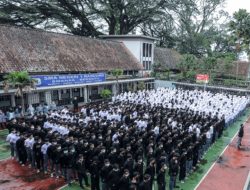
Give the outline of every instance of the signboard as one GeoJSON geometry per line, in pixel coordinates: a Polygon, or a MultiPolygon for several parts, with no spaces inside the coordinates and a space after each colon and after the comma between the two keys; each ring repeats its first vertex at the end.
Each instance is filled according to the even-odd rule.
{"type": "Polygon", "coordinates": [[[209,75],[205,74],[197,74],[196,77],[196,82],[199,83],[208,83],[209,81],[209,75]]]}
{"type": "Polygon", "coordinates": [[[102,82],[106,80],[106,74],[104,73],[95,73],[91,74],[77,74],[59,75],[42,75],[32,76],[33,79],[37,80],[37,87],[59,86],[64,85],[83,84],[93,83],[102,82]]]}

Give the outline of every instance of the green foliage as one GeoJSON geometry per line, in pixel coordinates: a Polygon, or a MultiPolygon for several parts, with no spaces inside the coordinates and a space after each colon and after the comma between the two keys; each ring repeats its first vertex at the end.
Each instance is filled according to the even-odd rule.
{"type": "Polygon", "coordinates": [[[37,81],[31,78],[28,73],[27,71],[19,71],[21,72],[16,71],[5,75],[4,78],[4,88],[5,92],[8,92],[9,88],[11,87],[16,89],[16,95],[20,96],[21,97],[22,115],[24,112],[24,100],[23,95],[24,91],[28,91],[28,92],[35,88],[36,84],[37,81]]]}
{"type": "Polygon", "coordinates": [[[238,10],[240,11],[234,13],[233,18],[229,23],[229,27],[232,34],[232,41],[235,43],[236,47],[236,51],[238,51],[238,52],[246,50],[246,51],[250,52],[250,13],[246,11],[248,10],[242,9],[238,10]]]}
{"type": "Polygon", "coordinates": [[[19,71],[15,71],[5,75],[4,77],[5,81],[4,82],[5,88],[7,91],[9,87],[16,88],[17,88],[19,92],[20,89],[29,88],[35,88],[36,81],[30,77],[27,71],[23,71],[17,72],[19,71]]]}
{"type": "Polygon", "coordinates": [[[133,92],[134,90],[132,84],[128,84],[127,89],[128,91],[133,92]]]}
{"type": "Polygon", "coordinates": [[[177,66],[181,71],[185,71],[197,69],[198,67],[198,61],[196,57],[194,55],[190,54],[184,54],[182,57],[181,61],[179,62],[177,66]]]}
{"type": "Polygon", "coordinates": [[[137,88],[139,89],[137,90],[144,90],[146,87],[144,82],[140,81],[138,84],[137,88]]]}
{"type": "Polygon", "coordinates": [[[111,72],[112,76],[116,77],[118,80],[119,76],[121,76],[123,74],[123,70],[121,69],[113,69],[111,72]]]}
{"type": "Polygon", "coordinates": [[[103,99],[107,99],[111,97],[112,93],[109,89],[103,89],[100,94],[103,99]]]}

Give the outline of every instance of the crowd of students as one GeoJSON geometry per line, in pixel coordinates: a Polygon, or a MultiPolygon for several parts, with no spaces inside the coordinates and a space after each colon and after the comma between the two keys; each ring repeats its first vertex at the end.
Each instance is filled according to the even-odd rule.
{"type": "Polygon", "coordinates": [[[66,108],[62,110],[50,110],[46,113],[35,114],[31,117],[13,119],[6,125],[10,132],[7,139],[11,147],[11,156],[19,161],[22,166],[28,165],[39,172],[43,172],[57,178],[63,176],[70,186],[72,181],[77,178],[81,188],[84,188],[83,181],[86,186],[91,185],[91,190],[152,190],[156,183],[159,190],[165,190],[167,185],[166,174],[170,175],[168,185],[170,190],[174,189],[177,180],[184,182],[187,176],[194,172],[198,164],[208,149],[216,140],[222,136],[226,121],[237,116],[248,104],[248,99],[244,97],[233,96],[228,94],[215,94],[199,91],[185,91],[181,89],[159,89],[148,91],[140,91],[136,93],[125,93],[113,98],[113,102],[108,103],[90,104],[83,107],[80,112],[75,113],[66,108]],[[91,180],[89,183],[88,174],[91,180]]]}

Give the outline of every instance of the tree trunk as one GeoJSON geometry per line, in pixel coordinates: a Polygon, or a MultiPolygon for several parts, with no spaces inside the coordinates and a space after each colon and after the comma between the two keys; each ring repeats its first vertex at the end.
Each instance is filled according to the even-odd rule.
{"type": "Polygon", "coordinates": [[[113,35],[116,34],[115,27],[116,29],[116,25],[117,23],[115,17],[112,17],[110,21],[109,28],[109,35],[113,35]]]}
{"type": "Polygon", "coordinates": [[[22,108],[21,115],[22,116],[24,116],[25,108],[24,101],[24,97],[23,90],[21,87],[20,89],[21,103],[22,108]]]}
{"type": "Polygon", "coordinates": [[[116,94],[119,94],[119,87],[118,76],[116,76],[116,82],[117,80],[116,87],[116,94]]]}

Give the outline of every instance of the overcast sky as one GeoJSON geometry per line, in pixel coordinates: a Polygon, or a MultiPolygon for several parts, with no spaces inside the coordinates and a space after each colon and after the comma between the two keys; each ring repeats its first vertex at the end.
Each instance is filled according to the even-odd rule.
{"type": "Polygon", "coordinates": [[[239,10],[240,9],[247,9],[249,13],[250,11],[250,0],[227,0],[227,2],[225,6],[226,11],[229,12],[230,16],[231,14],[231,17],[234,12],[239,10]]]}

